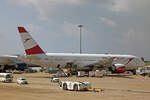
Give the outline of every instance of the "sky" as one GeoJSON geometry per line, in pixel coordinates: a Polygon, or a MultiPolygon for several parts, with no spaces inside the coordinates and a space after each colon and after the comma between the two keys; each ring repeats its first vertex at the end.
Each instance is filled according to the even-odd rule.
{"type": "Polygon", "coordinates": [[[24,54],[24,48],[21,41],[20,37],[18,33],[17,26],[22,26],[26,28],[41,47],[45,52],[52,53],[79,53],[80,49],[80,36],[79,29],[78,25],[83,25],[82,32],[82,53],[97,53],[128,54],[143,57],[147,60],[150,60],[150,10],[150,0],[0,0],[0,48],[0,54],[24,54]]]}

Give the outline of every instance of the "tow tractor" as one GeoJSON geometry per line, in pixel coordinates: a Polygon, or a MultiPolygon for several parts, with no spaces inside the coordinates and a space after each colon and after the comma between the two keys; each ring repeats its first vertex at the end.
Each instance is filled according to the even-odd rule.
{"type": "Polygon", "coordinates": [[[89,82],[79,82],[65,81],[61,81],[60,84],[60,88],[62,88],[64,90],[70,90],[75,91],[88,90],[90,87],[91,89],[91,86],[89,82]]]}
{"type": "Polygon", "coordinates": [[[61,81],[60,84],[60,88],[62,88],[64,90],[77,91],[90,91],[99,92],[103,90],[96,88],[91,88],[91,84],[88,82],[81,82],[75,81],[77,82],[69,81],[61,81]]]}

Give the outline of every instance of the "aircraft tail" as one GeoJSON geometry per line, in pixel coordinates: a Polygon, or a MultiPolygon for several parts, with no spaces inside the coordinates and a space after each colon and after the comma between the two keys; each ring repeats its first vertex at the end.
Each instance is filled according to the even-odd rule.
{"type": "Polygon", "coordinates": [[[36,42],[26,30],[24,27],[18,27],[18,30],[20,34],[22,41],[23,44],[25,49],[26,55],[34,55],[41,54],[45,54],[45,53],[36,42]]]}

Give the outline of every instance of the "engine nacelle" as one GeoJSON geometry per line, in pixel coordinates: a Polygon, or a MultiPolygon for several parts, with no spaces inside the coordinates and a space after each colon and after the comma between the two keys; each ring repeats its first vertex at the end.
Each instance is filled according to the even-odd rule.
{"type": "Polygon", "coordinates": [[[116,73],[124,73],[126,70],[126,68],[124,64],[114,64],[112,67],[112,71],[116,73]]]}

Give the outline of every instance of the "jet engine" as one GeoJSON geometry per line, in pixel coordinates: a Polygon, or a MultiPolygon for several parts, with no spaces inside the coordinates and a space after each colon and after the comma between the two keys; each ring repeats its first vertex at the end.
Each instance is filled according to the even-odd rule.
{"type": "Polygon", "coordinates": [[[111,71],[114,73],[124,73],[126,70],[126,68],[124,64],[114,64],[113,66],[112,64],[111,71]]]}

